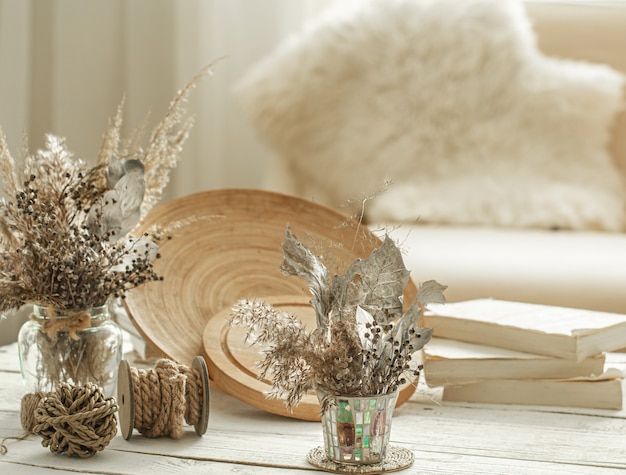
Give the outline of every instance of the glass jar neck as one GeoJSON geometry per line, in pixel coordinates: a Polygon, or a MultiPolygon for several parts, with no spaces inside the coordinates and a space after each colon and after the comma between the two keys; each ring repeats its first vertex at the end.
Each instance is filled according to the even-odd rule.
{"type": "Polygon", "coordinates": [[[33,307],[33,317],[37,319],[48,320],[53,318],[62,319],[67,319],[72,318],[81,313],[86,312],[89,316],[91,320],[104,320],[110,318],[109,309],[107,305],[74,310],[60,309],[48,306],[48,307],[35,304],[33,307]]]}

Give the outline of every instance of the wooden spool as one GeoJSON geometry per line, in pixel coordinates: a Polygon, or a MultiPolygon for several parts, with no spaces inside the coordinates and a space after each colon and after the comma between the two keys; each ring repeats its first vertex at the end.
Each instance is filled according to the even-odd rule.
{"type": "MultiPolygon", "coordinates": [[[[132,435],[134,427],[135,413],[134,383],[132,377],[130,364],[126,360],[122,360],[119,365],[117,386],[120,426],[124,439],[129,440],[132,435]]],[[[208,426],[210,396],[209,383],[209,376],[207,366],[203,357],[197,355],[192,362],[192,369],[196,371],[200,374],[203,390],[203,397],[201,411],[201,415],[198,421],[194,426],[195,432],[199,435],[206,433],[208,426]]]]}

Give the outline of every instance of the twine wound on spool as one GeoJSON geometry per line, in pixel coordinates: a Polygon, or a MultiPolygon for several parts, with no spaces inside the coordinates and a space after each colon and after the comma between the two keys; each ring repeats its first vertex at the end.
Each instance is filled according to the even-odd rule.
{"type": "Polygon", "coordinates": [[[33,433],[42,436],[42,446],[49,447],[51,452],[84,458],[91,457],[105,448],[117,433],[117,421],[116,414],[118,407],[114,398],[106,398],[101,388],[92,382],[81,386],[74,386],[67,383],[60,383],[55,391],[50,393],[41,392],[26,394],[21,400],[21,425],[26,432],[22,436],[5,438],[1,445],[1,452],[6,453],[7,449],[4,443],[7,439],[23,440],[33,433]]]}
{"type": "Polygon", "coordinates": [[[152,438],[165,436],[177,439],[184,434],[183,418],[188,425],[194,425],[196,433],[201,436],[208,428],[209,400],[208,371],[204,359],[198,355],[194,360],[191,368],[166,359],[160,359],[156,364],[154,369],[143,370],[131,367],[125,359],[120,364],[118,374],[118,399],[120,406],[120,425],[123,437],[128,440],[132,435],[133,429],[137,429],[144,436],[152,438]]]}

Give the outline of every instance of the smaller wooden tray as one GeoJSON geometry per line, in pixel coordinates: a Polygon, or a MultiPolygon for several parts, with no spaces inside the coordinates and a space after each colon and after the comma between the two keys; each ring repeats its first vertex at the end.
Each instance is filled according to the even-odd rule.
{"type": "MultiPolygon", "coordinates": [[[[203,335],[203,355],[206,360],[213,387],[233,396],[255,407],[271,413],[309,421],[320,421],[320,409],[317,397],[313,392],[305,395],[299,405],[290,410],[286,408],[283,400],[267,399],[265,393],[271,389],[271,382],[259,379],[257,364],[262,358],[258,348],[245,342],[246,328],[229,325],[231,309],[227,308],[218,313],[206,323],[203,335]]],[[[315,313],[309,302],[311,298],[304,296],[273,296],[262,299],[267,303],[282,311],[297,315],[308,329],[313,329],[316,324],[315,313]]],[[[400,388],[396,407],[406,402],[415,390],[415,382],[408,382],[400,388]]]]}

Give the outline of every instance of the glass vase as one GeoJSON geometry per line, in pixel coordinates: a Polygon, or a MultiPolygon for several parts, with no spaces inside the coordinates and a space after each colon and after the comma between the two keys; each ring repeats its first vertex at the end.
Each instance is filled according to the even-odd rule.
{"type": "Polygon", "coordinates": [[[398,395],[398,390],[391,393],[382,395],[352,397],[325,395],[318,394],[321,403],[324,397],[326,410],[322,414],[321,418],[326,454],[329,460],[344,464],[375,464],[382,463],[386,454],[391,430],[392,418],[398,395]]]}
{"type": "Polygon", "coordinates": [[[21,372],[26,391],[31,393],[42,391],[47,393],[56,390],[58,383],[64,382],[79,386],[91,381],[101,387],[107,397],[115,395],[117,369],[122,357],[122,331],[112,319],[107,305],[72,312],[34,305],[30,320],[23,324],[18,335],[18,346],[21,372]]]}

